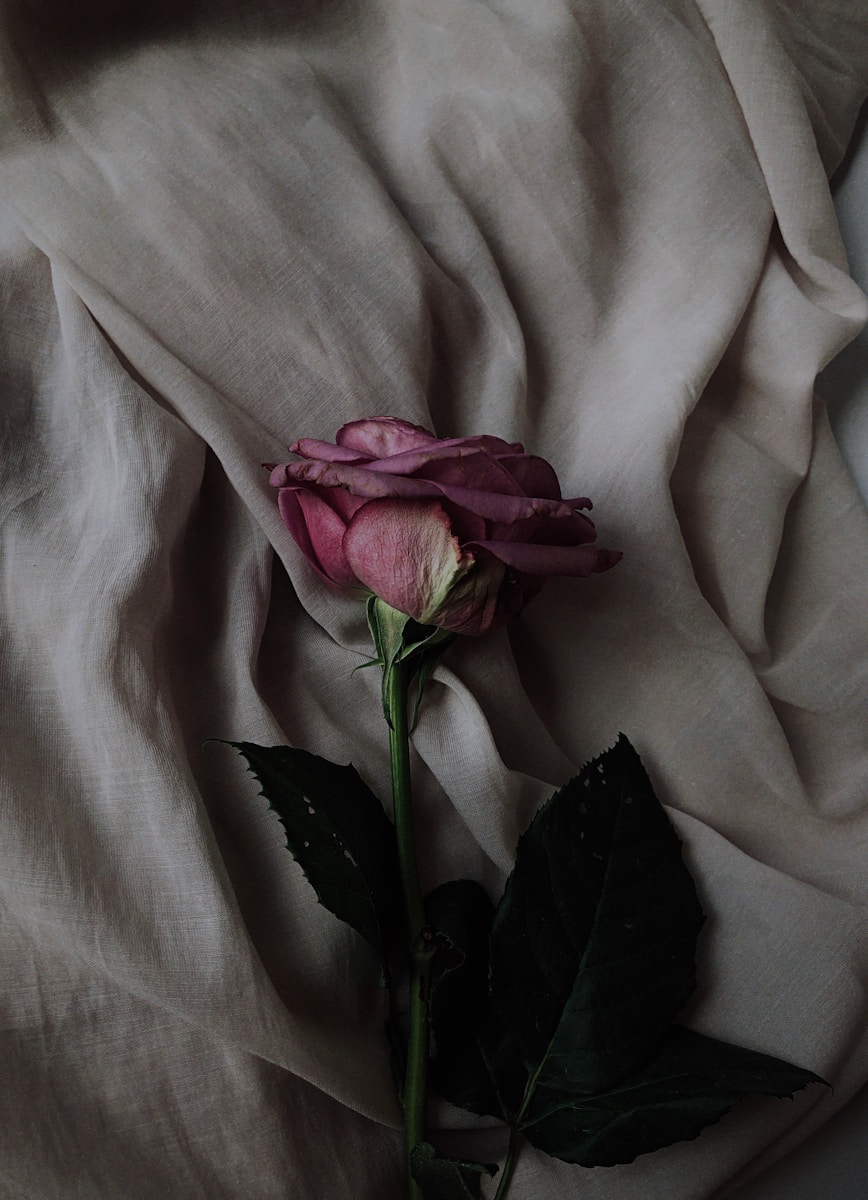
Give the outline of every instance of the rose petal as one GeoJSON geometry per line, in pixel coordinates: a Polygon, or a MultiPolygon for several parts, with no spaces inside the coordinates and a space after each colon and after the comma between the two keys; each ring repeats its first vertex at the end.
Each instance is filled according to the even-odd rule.
{"type": "Polygon", "coordinates": [[[421,427],[390,415],[359,420],[347,423],[337,433],[336,442],[339,447],[357,451],[376,459],[383,459],[395,454],[413,450],[437,441],[433,434],[421,427]]]}
{"type": "Polygon", "coordinates": [[[326,581],[339,587],[359,587],[359,582],[344,554],[342,546],[346,524],[331,506],[314,493],[302,488],[282,488],[278,495],[278,505],[281,516],[296,542],[313,566],[326,581]]]}
{"type": "Polygon", "coordinates": [[[462,546],[470,541],[483,540],[491,535],[490,524],[476,514],[469,512],[460,504],[454,505],[444,497],[441,502],[443,508],[449,518],[453,532],[458,538],[462,546]]]}
{"type": "Polygon", "coordinates": [[[561,490],[556,473],[547,461],[537,456],[522,454],[502,455],[498,460],[506,471],[512,476],[524,494],[559,500],[561,499],[561,490]]]}
{"type": "Polygon", "coordinates": [[[272,471],[271,482],[277,486],[290,486],[294,483],[306,482],[324,487],[346,487],[355,495],[374,498],[434,499],[441,496],[477,515],[493,521],[512,522],[533,516],[570,517],[574,512],[567,503],[542,498],[516,496],[436,483],[422,479],[384,474],[364,466],[304,460],[298,463],[286,464],[272,471]]]}
{"type": "Polygon", "coordinates": [[[597,534],[594,523],[581,512],[573,511],[566,516],[559,517],[537,516],[524,521],[509,523],[490,522],[487,535],[488,540],[559,546],[573,546],[595,541],[597,534]]]}
{"type": "Polygon", "coordinates": [[[356,451],[318,439],[306,438],[297,441],[290,446],[290,452],[306,458],[327,461],[358,463],[364,463],[370,461],[370,456],[362,454],[356,451]]]}
{"type": "MultiPolygon", "coordinates": [[[[425,499],[439,497],[439,489],[432,483],[422,480],[410,479],[400,476],[392,476],[369,469],[366,465],[308,460],[287,464],[283,470],[288,485],[306,483],[325,488],[345,488],[355,495],[371,499],[392,497],[425,499]]],[[[278,468],[272,475],[273,481],[282,468],[278,468]]]]}
{"type": "Polygon", "coordinates": [[[537,497],[516,496],[438,484],[441,494],[455,504],[460,504],[470,511],[491,521],[510,523],[536,516],[556,518],[571,517],[574,513],[570,506],[563,502],[537,497]]]}
{"type": "Polygon", "coordinates": [[[557,546],[485,540],[466,544],[465,550],[483,549],[508,566],[521,573],[529,575],[562,576],[586,576],[609,569],[619,561],[623,554],[594,545],[557,546]]]}
{"type": "Polygon", "coordinates": [[[450,592],[475,566],[473,556],[464,553],[452,531],[448,517],[438,503],[416,503],[390,499],[372,501],[363,507],[350,522],[343,540],[344,553],[355,575],[371,590],[394,608],[425,624],[438,624],[450,592]]]}
{"type": "Polygon", "coordinates": [[[394,456],[386,460],[369,464],[369,469],[385,474],[425,479],[460,487],[470,487],[478,491],[489,491],[510,495],[526,494],[508,471],[501,466],[499,460],[478,447],[463,445],[445,446],[439,445],[427,450],[416,451],[394,456]]]}

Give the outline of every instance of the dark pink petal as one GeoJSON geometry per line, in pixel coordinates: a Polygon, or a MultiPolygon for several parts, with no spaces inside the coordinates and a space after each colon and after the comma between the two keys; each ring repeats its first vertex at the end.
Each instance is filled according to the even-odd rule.
{"type": "Polygon", "coordinates": [[[500,465],[500,461],[477,447],[462,445],[447,447],[438,444],[430,449],[401,454],[380,462],[371,462],[369,469],[385,474],[421,478],[457,486],[514,495],[524,494],[509,472],[500,465]]]}
{"type": "Polygon", "coordinates": [[[357,463],[362,463],[370,461],[370,457],[353,450],[317,439],[305,438],[297,441],[290,446],[290,451],[303,457],[325,461],[357,463]]]}
{"type": "Polygon", "coordinates": [[[560,500],[561,491],[557,475],[549,463],[540,457],[524,454],[502,455],[499,460],[505,470],[510,473],[524,494],[560,500]]]}
{"type": "Polygon", "coordinates": [[[573,546],[595,541],[596,537],[596,529],[593,522],[581,512],[573,511],[566,516],[560,517],[535,517],[528,520],[510,524],[504,523],[490,523],[487,536],[490,540],[561,546],[573,546]]]}
{"type": "Polygon", "coordinates": [[[334,510],[314,493],[302,488],[282,488],[278,495],[278,504],[281,517],[306,557],[325,580],[339,587],[358,587],[359,583],[344,555],[342,545],[346,524],[334,510]]]}
{"type": "Polygon", "coordinates": [[[473,451],[468,455],[453,459],[433,460],[420,468],[418,476],[442,484],[507,495],[521,496],[534,493],[525,493],[510,473],[503,468],[500,461],[484,452],[473,451]]]}
{"type": "Polygon", "coordinates": [[[440,484],[422,479],[390,475],[361,466],[305,460],[301,462],[283,465],[272,472],[271,481],[274,486],[291,486],[298,483],[316,484],[322,487],[345,487],[355,495],[370,498],[387,498],[422,499],[443,497],[477,515],[493,521],[510,522],[538,515],[557,517],[573,516],[573,510],[566,503],[539,498],[508,495],[440,484]]]}
{"type": "Polygon", "coordinates": [[[391,416],[382,416],[354,421],[344,425],[337,433],[336,440],[339,447],[359,452],[372,458],[381,459],[416,449],[437,441],[433,434],[421,427],[391,416]]]}
{"type": "Polygon", "coordinates": [[[557,546],[494,541],[469,543],[464,549],[470,550],[483,549],[514,570],[527,575],[562,576],[585,576],[606,570],[615,565],[622,557],[621,553],[610,551],[595,545],[557,546]]]}
{"type": "Polygon", "coordinates": [[[455,504],[460,504],[469,511],[492,521],[509,523],[537,516],[556,517],[560,518],[573,516],[573,510],[565,503],[544,498],[516,496],[445,485],[431,485],[438,487],[443,496],[455,504]]]}
{"type": "Polygon", "coordinates": [[[277,468],[272,474],[272,482],[277,478],[286,478],[288,485],[304,483],[326,488],[345,488],[355,495],[370,499],[391,497],[416,498],[437,498],[440,490],[434,485],[423,480],[407,479],[401,476],[392,476],[370,470],[367,466],[314,460],[305,460],[277,468]]]}
{"type": "Polygon", "coordinates": [[[335,488],[323,488],[317,492],[318,497],[331,506],[343,520],[346,526],[354,514],[365,504],[369,502],[365,497],[354,496],[345,488],[339,487],[335,488]]]}
{"type": "Polygon", "coordinates": [[[452,504],[449,500],[442,498],[441,503],[449,519],[454,533],[458,538],[461,546],[470,541],[482,540],[491,535],[488,522],[476,514],[468,512],[461,504],[452,504]]]}

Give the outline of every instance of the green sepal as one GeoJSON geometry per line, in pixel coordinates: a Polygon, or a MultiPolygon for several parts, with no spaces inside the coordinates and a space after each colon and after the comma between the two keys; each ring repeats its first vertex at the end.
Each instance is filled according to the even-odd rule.
{"type": "Polygon", "coordinates": [[[387,983],[389,948],[400,932],[402,907],[395,830],[381,803],[351,765],[342,766],[303,750],[284,746],[264,747],[246,742],[228,742],[242,755],[261,786],[263,795],[280,820],[286,835],[286,844],[324,906],[359,932],[376,951],[387,983]]]}
{"type": "Polygon", "coordinates": [[[382,700],[385,719],[391,725],[388,700],[391,674],[397,663],[412,663],[418,678],[417,691],[411,728],[415,728],[424,686],[443,654],[455,639],[456,635],[437,626],[420,624],[407,615],[391,607],[378,597],[373,595],[368,598],[366,609],[367,619],[377,657],[363,666],[379,664],[382,668],[382,700]]]}
{"type": "Polygon", "coordinates": [[[411,1156],[411,1162],[413,1177],[423,1190],[424,1200],[481,1200],[481,1180],[483,1175],[493,1177],[498,1169],[495,1165],[478,1163],[448,1158],[440,1155],[430,1143],[420,1141],[414,1146],[411,1156]]]}

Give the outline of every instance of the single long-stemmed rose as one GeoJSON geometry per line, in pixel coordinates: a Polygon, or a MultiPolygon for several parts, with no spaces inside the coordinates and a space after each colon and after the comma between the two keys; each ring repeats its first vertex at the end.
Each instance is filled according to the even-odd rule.
{"type": "Polygon", "coordinates": [[[424,1138],[429,1023],[435,1031],[434,1081],[442,1097],[476,1114],[496,1117],[510,1128],[509,1144],[494,1200],[505,1198],[522,1144],[586,1168],[614,1165],[697,1135],[746,1095],[788,1096],[819,1079],[812,1071],[684,1029],[675,1020],[696,985],[696,943],[704,917],[675,832],[635,751],[623,735],[543,804],[517,845],[516,860],[496,907],[483,887],[467,879],[446,881],[422,898],[413,833],[409,747],[409,689],[416,680],[416,702],[439,657],[458,634],[480,634],[511,621],[551,575],[585,575],[611,567],[621,556],[597,546],[585,499],[564,500],[551,465],[496,437],[437,439],[427,431],[389,416],[344,425],[333,444],[306,438],[292,446],[300,461],[270,467],[283,518],[313,567],[329,585],[367,597],[367,616],[382,674],[383,709],[389,725],[394,821],[352,765],[338,765],[302,748],[235,742],[284,828],[288,847],[324,905],[363,936],[379,960],[383,985],[389,987],[392,950],[403,938],[411,983],[406,1045],[388,1016],[385,1027],[396,1059],[402,1059],[408,1199],[479,1200],[483,1178],[498,1168],[446,1157],[424,1138]]]}
{"type": "Polygon", "coordinates": [[[523,446],[490,436],[439,439],[426,430],[392,416],[353,421],[339,430],[334,443],[306,438],[291,445],[299,461],[269,466],[283,520],[314,569],[332,587],[369,596],[368,619],[383,674],[383,706],[389,726],[393,798],[410,979],[409,1031],[403,1096],[409,1200],[422,1200],[411,1162],[414,1149],[423,1141],[429,1034],[428,1000],[434,947],[426,926],[414,841],[409,760],[408,690],[415,675],[422,683],[455,634],[479,635],[512,621],[551,575],[585,576],[611,568],[622,556],[597,545],[594,525],[582,510],[592,507],[588,498],[563,499],[555,471],[544,459],[525,453],[523,446]]]}

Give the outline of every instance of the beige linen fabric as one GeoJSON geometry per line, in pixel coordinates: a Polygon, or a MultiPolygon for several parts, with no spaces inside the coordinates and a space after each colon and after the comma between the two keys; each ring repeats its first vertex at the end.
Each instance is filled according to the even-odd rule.
{"type": "MultiPolygon", "coordinates": [[[[553,581],[510,631],[453,648],[430,687],[413,745],[425,883],[472,874],[498,895],[519,833],[549,791],[624,730],[640,751],[684,840],[709,918],[701,943],[701,987],[685,1018],[697,1029],[800,1062],[834,1082],[785,1102],[752,1100],[698,1139],[618,1168],[585,1172],[526,1150],[514,1180],[515,1200],[698,1200],[718,1196],[818,1126],[867,1079],[866,516],[811,392],[816,373],[865,321],[866,302],[847,276],[827,187],[868,86],[868,10],[852,0],[583,0],[334,0],[303,8],[127,30],[117,44],[55,35],[46,9],[26,8],[5,23],[1,149],[3,699],[0,1196],[14,1200],[257,1200],[400,1197],[400,1150],[374,965],[364,944],[318,906],[238,758],[208,737],[294,743],[356,766],[383,793],[388,761],[373,672],[352,673],[368,652],[362,608],[323,589],[284,530],[262,467],[298,435],[330,437],[345,419],[391,412],[451,436],[487,432],[519,440],[554,463],[567,493],[593,496],[601,541],[625,552],[619,568],[589,581],[553,581]]],[[[499,1155],[500,1135],[443,1104],[432,1115],[464,1152],[499,1155]]]]}

